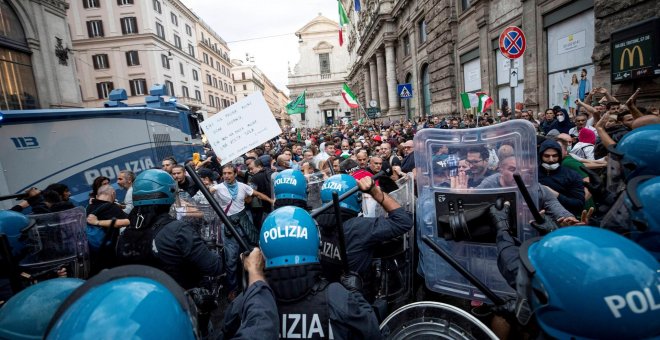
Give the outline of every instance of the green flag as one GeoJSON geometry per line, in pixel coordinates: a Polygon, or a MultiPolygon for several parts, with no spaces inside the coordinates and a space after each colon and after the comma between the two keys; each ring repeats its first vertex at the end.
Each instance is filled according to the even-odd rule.
{"type": "Polygon", "coordinates": [[[306,108],[305,97],[306,90],[294,100],[290,102],[290,103],[286,105],[287,113],[288,114],[290,115],[295,114],[301,114],[306,112],[306,108]]]}

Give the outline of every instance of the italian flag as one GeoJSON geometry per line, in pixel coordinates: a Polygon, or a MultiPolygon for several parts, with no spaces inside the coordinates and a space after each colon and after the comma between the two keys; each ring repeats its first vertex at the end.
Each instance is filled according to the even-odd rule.
{"type": "Polygon", "coordinates": [[[345,10],[340,0],[338,0],[339,22],[339,43],[341,47],[343,44],[343,28],[344,26],[349,24],[349,20],[345,10]]]}
{"type": "Polygon", "coordinates": [[[346,83],[343,84],[342,92],[342,96],[346,103],[350,108],[358,108],[359,106],[357,99],[357,98],[346,83]]]}
{"type": "Polygon", "coordinates": [[[493,100],[484,92],[469,93],[461,93],[461,99],[463,106],[466,110],[472,108],[476,108],[478,112],[483,112],[487,110],[493,104],[493,100]]]}

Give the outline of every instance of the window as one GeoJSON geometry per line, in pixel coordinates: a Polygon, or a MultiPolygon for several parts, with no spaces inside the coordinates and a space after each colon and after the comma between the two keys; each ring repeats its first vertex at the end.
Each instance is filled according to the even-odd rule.
{"type": "Polygon", "coordinates": [[[184,71],[184,67],[183,63],[180,62],[179,64],[180,66],[180,71],[181,75],[185,75],[184,71]]]}
{"type": "Polygon", "coordinates": [[[199,101],[201,101],[201,92],[199,90],[195,90],[195,99],[199,101]]]}
{"type": "Polygon", "coordinates": [[[319,56],[320,74],[326,74],[330,73],[330,65],[329,54],[327,53],[320,53],[319,56]]]}
{"type": "Polygon", "coordinates": [[[403,50],[404,56],[406,56],[410,55],[410,42],[409,35],[405,35],[403,39],[403,50]]]}
{"type": "Polygon", "coordinates": [[[167,89],[167,94],[172,97],[174,97],[175,96],[174,87],[173,83],[171,81],[167,80],[165,81],[165,85],[167,89]]]}
{"type": "Polygon", "coordinates": [[[127,34],[137,34],[138,32],[137,20],[136,17],[126,17],[120,19],[122,31],[122,34],[126,35],[127,34]]]}
{"type": "Polygon", "coordinates": [[[126,5],[130,5],[134,4],[134,0],[117,0],[117,4],[120,6],[126,5]]]}
{"type": "Polygon", "coordinates": [[[423,19],[418,23],[419,37],[419,43],[422,44],[426,42],[427,38],[427,28],[425,20],[423,19]]]}
{"type": "Polygon", "coordinates": [[[83,7],[87,9],[88,8],[100,8],[100,0],[83,0],[83,7]]]}
{"type": "Polygon", "coordinates": [[[148,93],[147,88],[147,84],[145,79],[134,79],[129,81],[130,89],[131,96],[138,96],[147,95],[148,93]]]}
{"type": "Polygon", "coordinates": [[[471,4],[471,0],[461,0],[461,5],[462,11],[463,11],[467,10],[470,6],[471,4]]]}
{"type": "Polygon", "coordinates": [[[189,98],[189,92],[188,87],[184,86],[182,86],[182,96],[185,98],[189,98]]]}
{"type": "Polygon", "coordinates": [[[210,85],[212,85],[212,78],[210,74],[207,74],[206,76],[207,80],[207,84],[210,85]]]}
{"type": "Polygon", "coordinates": [[[109,67],[108,55],[106,54],[97,54],[99,55],[94,55],[92,56],[94,69],[108,69],[109,67]]]}
{"type": "Polygon", "coordinates": [[[190,36],[192,36],[192,30],[191,25],[190,27],[187,23],[185,26],[186,34],[190,36]]]}
{"type": "Polygon", "coordinates": [[[126,51],[126,56],[127,66],[135,66],[140,65],[139,56],[138,51],[128,51],[127,53],[126,51]]]}
{"type": "Polygon", "coordinates": [[[431,101],[430,80],[428,68],[428,64],[424,64],[422,68],[422,92],[423,110],[423,114],[427,116],[431,114],[431,101]]]}
{"type": "Polygon", "coordinates": [[[102,21],[100,20],[94,20],[90,21],[86,21],[88,33],[89,38],[100,37],[104,37],[102,21]]]}
{"type": "Polygon", "coordinates": [[[157,22],[156,25],[156,30],[157,36],[161,38],[161,39],[165,39],[165,33],[163,25],[157,22]]]}
{"type": "Polygon", "coordinates": [[[193,79],[194,81],[198,81],[199,79],[197,70],[192,69],[194,70],[192,70],[193,79]]]}
{"type": "Polygon", "coordinates": [[[161,59],[163,68],[170,69],[170,62],[168,56],[164,54],[161,54],[161,59]]]}
{"type": "Polygon", "coordinates": [[[208,56],[206,53],[203,53],[203,55],[204,63],[208,64],[209,61],[208,56]]]}
{"type": "Polygon", "coordinates": [[[213,86],[216,88],[218,88],[218,85],[217,78],[214,77],[213,80],[213,86]]]}
{"type": "Polygon", "coordinates": [[[155,11],[162,14],[161,4],[159,0],[153,0],[153,7],[155,11]]]}
{"type": "Polygon", "coordinates": [[[209,104],[211,107],[215,107],[214,99],[213,95],[209,95],[209,104]]]}
{"type": "Polygon", "coordinates": [[[226,69],[224,65],[222,65],[222,73],[226,75],[226,69]]]}
{"type": "Polygon", "coordinates": [[[247,85],[245,84],[243,84],[243,90],[246,91],[247,89],[247,85]]]}
{"type": "Polygon", "coordinates": [[[228,92],[228,88],[227,83],[223,83],[225,93],[226,92],[228,92]]]}
{"type": "Polygon", "coordinates": [[[216,68],[219,72],[221,69],[220,64],[217,60],[216,62],[216,68]]]}
{"type": "Polygon", "coordinates": [[[216,106],[217,108],[221,108],[220,102],[220,98],[219,97],[215,97],[216,102],[216,106]]]}
{"type": "Polygon", "coordinates": [[[195,50],[193,45],[192,44],[188,44],[188,52],[190,56],[195,57],[195,50]]]}
{"type": "Polygon", "coordinates": [[[182,46],[180,37],[178,35],[174,34],[174,44],[176,48],[181,49],[182,49],[182,46]]]}
{"type": "Polygon", "coordinates": [[[242,80],[245,80],[246,79],[245,72],[242,72],[242,80]]]}
{"type": "Polygon", "coordinates": [[[210,60],[209,64],[212,68],[214,64],[214,62],[213,57],[210,57],[210,60]]]}
{"type": "Polygon", "coordinates": [[[110,92],[114,89],[113,82],[101,82],[96,84],[98,95],[98,99],[107,99],[109,95],[110,92]]]}
{"type": "Polygon", "coordinates": [[[232,94],[233,94],[233,87],[231,86],[229,86],[229,93],[232,94]]]}
{"type": "Polygon", "coordinates": [[[175,24],[173,25],[178,26],[178,18],[176,14],[175,13],[171,13],[171,20],[172,24],[175,24]]]}

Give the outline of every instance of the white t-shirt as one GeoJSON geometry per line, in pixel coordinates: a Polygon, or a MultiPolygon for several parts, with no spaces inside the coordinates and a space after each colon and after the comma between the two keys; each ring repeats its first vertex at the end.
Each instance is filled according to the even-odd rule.
{"type": "MultiPolygon", "coordinates": [[[[236,214],[242,211],[245,207],[245,198],[253,195],[254,191],[252,187],[248,185],[236,181],[238,188],[238,193],[227,213],[228,217],[229,216],[236,214]]],[[[220,204],[222,209],[225,210],[232,200],[232,197],[225,183],[216,184],[212,187],[215,189],[214,197],[220,204]]]]}

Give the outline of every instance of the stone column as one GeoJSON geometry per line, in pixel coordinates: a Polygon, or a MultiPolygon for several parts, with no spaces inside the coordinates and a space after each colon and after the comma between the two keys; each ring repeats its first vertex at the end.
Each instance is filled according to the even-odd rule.
{"type": "Polygon", "coordinates": [[[386,76],[389,104],[389,110],[395,110],[399,109],[399,97],[397,91],[397,83],[395,69],[395,60],[394,43],[390,41],[385,43],[385,56],[386,76]]]}
{"type": "Polygon", "coordinates": [[[385,67],[385,60],[383,52],[379,49],[376,53],[376,63],[378,75],[378,91],[380,102],[379,100],[381,110],[388,110],[389,106],[388,107],[387,85],[385,67]]]}
{"type": "Polygon", "coordinates": [[[364,73],[364,88],[365,100],[365,104],[367,107],[370,100],[371,100],[372,92],[371,82],[370,65],[365,65],[364,68],[365,68],[364,73]]]}
{"type": "Polygon", "coordinates": [[[370,87],[371,93],[371,97],[369,98],[370,102],[372,100],[379,101],[378,88],[378,78],[376,63],[373,58],[369,60],[370,87]]]}

